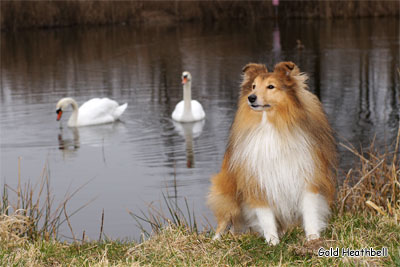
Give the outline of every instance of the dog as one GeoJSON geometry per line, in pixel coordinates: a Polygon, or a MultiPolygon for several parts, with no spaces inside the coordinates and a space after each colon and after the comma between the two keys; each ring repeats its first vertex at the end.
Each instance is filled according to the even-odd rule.
{"type": "Polygon", "coordinates": [[[335,141],[332,130],[318,98],[308,90],[306,82],[309,77],[292,62],[282,62],[275,65],[273,72],[269,72],[265,65],[252,63],[246,65],[243,69],[243,79],[238,106],[220,172],[212,177],[208,203],[218,222],[214,239],[218,239],[230,225],[234,233],[250,228],[262,234],[268,243],[275,245],[279,243],[279,234],[283,233],[291,226],[302,222],[307,240],[319,239],[322,231],[326,226],[335,194],[337,155],[335,141]]]}

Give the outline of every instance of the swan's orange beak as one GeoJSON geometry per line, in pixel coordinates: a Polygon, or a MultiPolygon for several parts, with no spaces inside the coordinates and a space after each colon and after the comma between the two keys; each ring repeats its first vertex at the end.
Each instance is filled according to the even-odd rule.
{"type": "Polygon", "coordinates": [[[63,110],[59,109],[56,111],[57,115],[57,121],[59,121],[61,119],[62,115],[62,111],[63,110]]]}
{"type": "Polygon", "coordinates": [[[187,78],[185,76],[182,80],[182,84],[186,84],[187,80],[187,78]]]}

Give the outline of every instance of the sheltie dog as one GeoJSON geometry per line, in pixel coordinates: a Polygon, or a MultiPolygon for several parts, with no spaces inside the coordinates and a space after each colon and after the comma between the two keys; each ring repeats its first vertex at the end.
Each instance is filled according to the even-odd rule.
{"type": "Polygon", "coordinates": [[[307,90],[306,80],[309,78],[292,62],[282,62],[276,65],[273,72],[269,72],[264,65],[251,63],[243,67],[244,76],[236,115],[232,126],[229,140],[220,172],[213,177],[208,202],[217,220],[215,240],[231,225],[234,232],[242,231],[244,227],[255,230],[262,234],[267,242],[274,245],[279,243],[279,234],[284,233],[288,227],[302,222],[308,240],[319,238],[321,231],[325,228],[335,192],[336,147],[331,128],[318,98],[307,90]]]}

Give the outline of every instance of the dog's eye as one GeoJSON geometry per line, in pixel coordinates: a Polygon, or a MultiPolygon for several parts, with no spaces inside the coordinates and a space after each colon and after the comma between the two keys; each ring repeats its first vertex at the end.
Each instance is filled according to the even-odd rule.
{"type": "Polygon", "coordinates": [[[276,88],[272,85],[267,86],[268,89],[272,89],[276,88]]]}
{"type": "Polygon", "coordinates": [[[252,86],[252,89],[255,89],[256,85],[254,83],[252,86]]]}

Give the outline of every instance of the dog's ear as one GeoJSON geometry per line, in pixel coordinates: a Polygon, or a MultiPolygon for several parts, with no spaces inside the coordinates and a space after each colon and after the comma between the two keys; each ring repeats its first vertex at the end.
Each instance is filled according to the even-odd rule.
{"type": "Polygon", "coordinates": [[[301,73],[299,68],[297,67],[295,63],[289,61],[287,62],[281,62],[275,65],[274,72],[275,73],[276,73],[282,77],[284,82],[287,87],[292,87],[293,84],[297,84],[299,88],[300,87],[305,88],[306,86],[306,81],[308,80],[308,76],[304,73],[301,73]]]}
{"type": "Polygon", "coordinates": [[[242,93],[245,93],[251,91],[251,86],[255,78],[259,75],[263,73],[268,73],[268,71],[267,67],[263,64],[254,63],[250,63],[246,65],[245,65],[242,70],[243,74],[243,81],[241,86],[242,90],[242,93]]]}
{"type": "Polygon", "coordinates": [[[274,72],[282,74],[289,77],[290,76],[295,76],[300,74],[300,70],[295,64],[295,63],[289,61],[287,62],[281,62],[275,65],[274,72]]]}
{"type": "Polygon", "coordinates": [[[259,73],[264,72],[269,72],[264,64],[253,63],[249,63],[243,67],[242,71],[245,76],[257,76],[259,73]]]}

